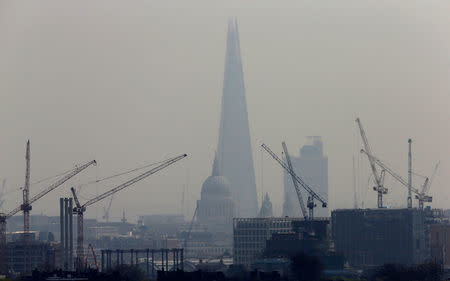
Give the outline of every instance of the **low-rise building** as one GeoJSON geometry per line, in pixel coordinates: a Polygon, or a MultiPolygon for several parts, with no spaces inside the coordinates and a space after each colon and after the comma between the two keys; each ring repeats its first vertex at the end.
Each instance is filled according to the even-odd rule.
{"type": "Polygon", "coordinates": [[[56,269],[57,260],[57,256],[58,256],[55,244],[49,243],[45,243],[34,241],[30,241],[26,248],[22,240],[21,242],[13,242],[7,243],[6,252],[6,257],[7,271],[11,273],[23,273],[25,270],[25,257],[27,257],[27,262],[30,270],[37,268],[41,270],[45,270],[50,271],[56,269]]]}

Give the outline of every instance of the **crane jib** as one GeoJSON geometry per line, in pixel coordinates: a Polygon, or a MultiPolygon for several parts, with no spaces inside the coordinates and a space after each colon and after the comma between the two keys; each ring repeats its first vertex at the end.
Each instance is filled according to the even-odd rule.
{"type": "Polygon", "coordinates": [[[188,155],[187,154],[183,154],[176,157],[167,160],[158,166],[144,173],[137,176],[137,177],[133,178],[122,184],[117,186],[114,188],[96,197],[89,200],[81,206],[85,208],[121,190],[128,186],[129,186],[155,173],[184,158],[188,155]]]}

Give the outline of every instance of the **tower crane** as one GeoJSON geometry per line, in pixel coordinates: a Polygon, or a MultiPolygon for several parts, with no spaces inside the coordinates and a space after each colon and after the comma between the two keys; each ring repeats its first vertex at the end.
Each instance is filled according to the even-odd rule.
{"type": "Polygon", "coordinates": [[[440,160],[435,166],[435,167],[431,176],[430,179],[427,177],[426,176],[425,181],[419,194],[416,194],[415,198],[419,200],[419,208],[422,209],[423,209],[424,205],[424,201],[425,202],[429,203],[432,202],[432,196],[427,195],[428,192],[435,176],[437,171],[440,164],[440,160]]]}
{"type": "MultiPolygon", "coordinates": [[[[189,226],[188,232],[185,238],[184,244],[184,248],[186,252],[187,250],[187,246],[189,239],[190,241],[192,229],[194,224],[198,209],[198,204],[197,204],[195,209],[194,212],[192,219],[189,226]]],[[[187,255],[187,252],[186,253],[187,255]]]]}
{"type": "Polygon", "coordinates": [[[6,193],[6,179],[5,177],[2,181],[2,188],[0,192],[0,209],[2,209],[3,205],[5,200],[4,197],[6,193]]]}
{"type": "Polygon", "coordinates": [[[109,214],[112,203],[114,196],[113,194],[110,198],[110,199],[107,206],[104,207],[104,213],[103,220],[104,218],[107,223],[109,222],[109,214]]]}
{"type": "Polygon", "coordinates": [[[408,148],[409,146],[408,155],[408,187],[407,185],[408,191],[407,204],[407,208],[412,208],[412,159],[411,146],[412,140],[410,139],[408,139],[408,148]]]}
{"type": "Polygon", "coordinates": [[[373,190],[377,192],[377,204],[378,208],[383,208],[383,199],[382,201],[383,194],[387,194],[388,190],[389,189],[385,188],[383,183],[384,181],[384,173],[382,170],[380,174],[379,174],[376,168],[375,162],[373,156],[373,154],[367,139],[366,135],[359,118],[355,119],[358,125],[363,143],[364,144],[364,148],[367,153],[368,159],[370,164],[371,170],[373,174],[376,186],[373,187],[373,190]]]}
{"type": "MultiPolygon", "coordinates": [[[[69,172],[64,176],[28,200],[28,207],[31,211],[31,205],[38,200],[64,183],[68,180],[87,168],[92,165],[96,165],[96,161],[93,160],[80,166],[76,166],[73,170],[69,172]]],[[[5,261],[6,249],[6,220],[23,210],[23,205],[20,205],[8,213],[4,213],[0,214],[0,269],[2,274],[6,274],[6,265],[5,261]]]]}
{"type": "MultiPolygon", "coordinates": [[[[32,208],[30,204],[29,198],[30,164],[30,142],[28,139],[26,147],[26,163],[25,182],[23,190],[23,204],[20,206],[24,216],[24,231],[23,236],[24,248],[26,252],[28,250],[29,238],[29,213],[32,208]]],[[[25,252],[24,255],[24,269],[25,273],[29,273],[29,253],[25,252]]]]}
{"type": "Polygon", "coordinates": [[[97,196],[89,200],[83,204],[81,204],[76,194],[74,187],[71,187],[71,190],[75,204],[73,211],[77,216],[77,257],[76,266],[78,271],[82,270],[84,262],[84,236],[83,221],[84,213],[89,206],[94,204],[137,182],[144,179],[149,176],[165,168],[186,157],[188,154],[183,154],[164,161],[159,165],[109,190],[104,193],[97,196]]]}
{"type": "MultiPolygon", "coordinates": [[[[409,182],[404,179],[379,159],[373,155],[371,155],[371,157],[378,166],[388,173],[395,179],[409,190],[417,195],[419,195],[420,193],[418,189],[412,186],[410,186],[409,182]]],[[[419,200],[419,203],[420,208],[423,208],[423,202],[431,202],[431,197],[430,199],[429,197],[430,201],[421,201],[419,200]]],[[[363,149],[361,149],[361,153],[365,153],[367,155],[369,154],[363,149]]],[[[428,182],[427,178],[425,182],[428,182]]],[[[418,196],[415,197],[418,199],[418,196]]]]}
{"type": "Polygon", "coordinates": [[[287,164],[282,161],[270,148],[263,143],[261,146],[265,149],[265,151],[269,154],[293,177],[294,177],[296,182],[302,186],[308,193],[309,194],[307,206],[309,210],[309,220],[313,220],[313,210],[316,206],[314,202],[314,198],[322,203],[322,207],[325,208],[327,207],[327,203],[324,198],[323,198],[319,195],[307,184],[299,177],[297,176],[293,170],[289,168],[287,164]]]}
{"type": "MultiPolygon", "coordinates": [[[[284,141],[282,143],[283,150],[286,158],[286,160],[289,170],[293,173],[290,173],[294,186],[297,196],[301,209],[302,214],[305,220],[309,219],[308,218],[307,212],[304,203],[300,188],[299,188],[298,184],[293,175],[296,172],[294,172],[289,153],[286,145],[284,141]]],[[[308,195],[308,205],[310,202],[309,196],[308,195]]]]}

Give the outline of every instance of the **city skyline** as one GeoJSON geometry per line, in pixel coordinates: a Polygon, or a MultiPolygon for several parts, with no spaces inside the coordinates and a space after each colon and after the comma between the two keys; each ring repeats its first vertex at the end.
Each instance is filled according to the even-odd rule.
{"type": "MultiPolygon", "coordinates": [[[[434,207],[446,207],[450,192],[446,189],[450,136],[447,129],[449,117],[447,53],[450,28],[444,8],[422,3],[412,3],[407,7],[392,3],[287,3],[283,6],[262,0],[257,5],[243,4],[236,7],[230,3],[195,5],[180,2],[176,5],[162,2],[100,5],[94,3],[87,9],[84,3],[54,3],[50,5],[15,2],[1,2],[0,33],[5,42],[0,47],[1,68],[0,83],[1,104],[0,175],[17,192],[8,194],[5,208],[10,209],[20,204],[24,173],[24,146],[28,137],[32,143],[31,176],[32,182],[51,176],[91,159],[98,159],[99,165],[54,194],[33,205],[32,215],[44,212],[56,216],[58,210],[55,198],[70,196],[69,187],[186,152],[191,156],[181,165],[148,179],[112,201],[111,220],[121,219],[123,208],[131,218],[143,213],[172,213],[180,207],[182,186],[187,184],[186,205],[191,217],[202,183],[210,172],[210,164],[217,146],[227,25],[229,15],[238,17],[254,167],[258,196],[269,192],[276,216],[281,214],[283,173],[274,161],[260,151],[259,144],[262,140],[281,155],[280,143],[285,140],[293,152],[303,145],[304,136],[321,134],[329,161],[329,193],[330,209],[353,206],[352,157],[361,171],[359,197],[364,198],[365,207],[376,207],[376,195],[368,184],[369,171],[367,159],[359,154],[360,140],[354,118],[361,117],[374,153],[406,178],[407,170],[407,138],[413,138],[413,170],[429,175],[437,161],[441,160],[441,167],[430,190],[434,207]]],[[[400,207],[405,205],[406,189],[388,178],[389,194],[385,196],[387,206],[400,207]]],[[[110,188],[113,183],[82,188],[86,198],[110,188]]],[[[87,212],[86,216],[101,218],[106,201],[87,212]]],[[[32,185],[30,195],[46,186],[32,185]]],[[[415,177],[414,182],[418,187],[422,180],[415,177]]]]}

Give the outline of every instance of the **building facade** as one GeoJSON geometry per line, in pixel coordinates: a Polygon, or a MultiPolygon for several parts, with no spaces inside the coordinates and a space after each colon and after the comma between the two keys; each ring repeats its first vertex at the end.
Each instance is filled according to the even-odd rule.
{"type": "Polygon", "coordinates": [[[230,20],[228,28],[225,68],[223,87],[221,115],[218,146],[218,156],[223,175],[231,184],[233,198],[237,205],[237,215],[240,217],[256,217],[258,210],[257,195],[256,188],[248,118],[244,81],[237,24],[236,20],[230,20]]]}
{"type": "Polygon", "coordinates": [[[423,263],[429,258],[428,235],[427,226],[425,222],[425,215],[423,211],[418,209],[347,209],[345,210],[336,210],[332,212],[332,233],[335,251],[345,257],[351,266],[360,267],[373,266],[377,266],[389,263],[394,263],[408,265],[423,263]]]}
{"type": "Polygon", "coordinates": [[[430,252],[431,260],[443,265],[446,267],[450,267],[450,257],[449,259],[450,251],[450,224],[447,220],[446,222],[434,223],[429,226],[430,230],[430,252]]]}
{"type": "Polygon", "coordinates": [[[57,266],[59,257],[55,244],[49,243],[45,243],[33,241],[26,247],[22,241],[18,242],[13,242],[7,243],[6,252],[6,259],[7,271],[12,274],[23,273],[25,272],[25,254],[27,257],[28,268],[33,269],[37,268],[41,270],[45,270],[50,271],[55,270],[57,266]]]}
{"type": "MultiPolygon", "coordinates": [[[[307,137],[309,142],[300,149],[300,156],[296,157],[290,154],[291,161],[296,174],[300,177],[328,202],[328,159],[323,152],[323,144],[320,136],[307,137]]],[[[301,211],[294,185],[293,185],[291,176],[284,170],[284,193],[283,216],[301,216],[301,211]]],[[[330,217],[329,210],[328,208],[319,207],[314,210],[315,216],[322,217],[330,217]]],[[[308,197],[308,193],[302,189],[301,193],[306,206],[306,201],[308,197]]]]}
{"type": "Polygon", "coordinates": [[[291,222],[294,220],[303,220],[298,218],[285,217],[281,218],[271,217],[269,218],[235,218],[233,221],[233,241],[234,239],[233,250],[234,264],[243,265],[250,269],[252,263],[261,257],[266,246],[266,242],[271,238],[274,233],[287,233],[291,231],[291,222]]]}

